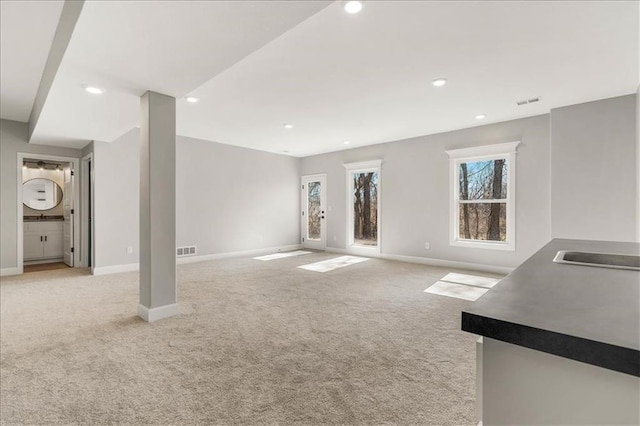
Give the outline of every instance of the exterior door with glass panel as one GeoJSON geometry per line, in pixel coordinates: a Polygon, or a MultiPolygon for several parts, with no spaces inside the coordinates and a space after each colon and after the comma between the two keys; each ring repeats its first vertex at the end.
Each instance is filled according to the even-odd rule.
{"type": "Polygon", "coordinates": [[[323,250],[326,248],[326,175],[321,175],[303,176],[301,185],[302,191],[302,239],[303,247],[307,248],[323,250]]]}

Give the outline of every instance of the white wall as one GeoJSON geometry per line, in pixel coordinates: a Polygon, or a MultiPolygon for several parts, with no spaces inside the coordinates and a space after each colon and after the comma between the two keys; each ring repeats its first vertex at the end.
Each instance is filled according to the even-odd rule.
{"type": "Polygon", "coordinates": [[[637,233],[637,198],[636,175],[638,167],[635,138],[636,126],[636,95],[631,95],[555,109],[550,114],[400,141],[302,158],[302,174],[327,173],[328,203],[332,210],[327,214],[328,248],[346,248],[346,189],[344,163],[382,159],[381,184],[381,253],[389,255],[402,255],[513,268],[532,254],[552,237],[625,241],[632,241],[637,233]],[[449,165],[445,150],[513,141],[522,141],[517,151],[516,217],[516,250],[512,252],[449,246],[449,165]],[[430,243],[431,249],[424,248],[426,242],[430,243]]]}
{"type": "Polygon", "coordinates": [[[138,263],[139,247],[139,184],[140,162],[139,133],[138,129],[133,129],[112,143],[93,141],[94,193],[94,250],[95,256],[93,262],[95,268],[107,266],[138,263]],[[129,255],[126,247],[133,247],[133,252],[129,255]]]}
{"type": "Polygon", "coordinates": [[[639,85],[636,94],[636,154],[636,215],[635,219],[636,223],[636,241],[640,243],[640,87],[639,85]]]}
{"type": "Polygon", "coordinates": [[[636,182],[637,163],[635,138],[636,128],[636,95],[629,95],[555,109],[551,111],[551,220],[553,237],[621,241],[635,241],[637,231],[636,200],[637,191],[636,182]]]}
{"type": "Polygon", "coordinates": [[[17,182],[18,178],[17,163],[17,156],[18,152],[37,154],[53,155],[76,158],[81,157],[81,150],[29,144],[27,141],[28,125],[24,123],[7,120],[0,120],[0,222],[0,269],[6,269],[17,268],[17,230],[18,224],[17,219],[17,182]]]}
{"type": "Polygon", "coordinates": [[[346,248],[346,188],[344,163],[382,159],[381,180],[381,253],[448,260],[505,267],[515,267],[549,240],[549,115],[533,117],[434,135],[303,158],[302,163],[302,174],[327,173],[328,201],[331,210],[327,215],[328,247],[342,249],[346,248]],[[449,162],[445,150],[521,140],[517,153],[516,214],[516,250],[512,252],[449,246],[449,162]],[[425,249],[425,242],[430,242],[431,249],[425,249]]]}
{"type": "Polygon", "coordinates": [[[198,245],[199,254],[213,254],[300,244],[299,192],[300,160],[296,158],[178,136],[176,161],[177,207],[177,245],[182,246],[198,245]]]}
{"type": "MultiPolygon", "coordinates": [[[[198,246],[198,255],[210,255],[300,244],[299,197],[299,159],[216,143],[178,136],[176,146],[176,186],[177,246],[198,246]]],[[[111,143],[93,142],[95,177],[95,268],[139,263],[139,164],[140,158],[139,129],[134,129],[111,143]],[[133,254],[127,254],[127,246],[133,247],[133,254]]]]}

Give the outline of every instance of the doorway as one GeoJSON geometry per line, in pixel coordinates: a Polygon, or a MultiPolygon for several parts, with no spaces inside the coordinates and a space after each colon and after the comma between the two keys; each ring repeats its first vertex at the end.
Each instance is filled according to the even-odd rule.
{"type": "Polygon", "coordinates": [[[94,237],[95,233],[94,228],[94,196],[95,192],[94,187],[94,168],[93,153],[89,153],[81,159],[80,184],[81,199],[80,232],[80,263],[82,267],[93,268],[95,264],[94,243],[94,237]]]}
{"type": "Polygon", "coordinates": [[[17,177],[17,268],[19,273],[77,266],[78,256],[74,249],[77,245],[78,237],[78,224],[74,217],[79,195],[75,187],[75,171],[78,165],[78,159],[37,154],[18,153],[17,177]]]}
{"type": "Polygon", "coordinates": [[[326,174],[319,174],[317,175],[303,176],[301,184],[302,196],[302,243],[304,248],[323,250],[326,248],[326,174]]]}

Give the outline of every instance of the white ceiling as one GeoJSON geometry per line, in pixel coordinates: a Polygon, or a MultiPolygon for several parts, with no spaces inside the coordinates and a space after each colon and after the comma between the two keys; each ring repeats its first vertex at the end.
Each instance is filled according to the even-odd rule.
{"type": "MultiPolygon", "coordinates": [[[[111,141],[139,124],[139,96],[148,89],[178,97],[177,134],[290,155],[303,156],[546,113],[556,107],[632,93],[638,88],[639,13],[638,2],[585,1],[547,2],[368,1],[359,15],[345,14],[342,2],[285,1],[277,2],[86,2],[34,134],[34,143],[81,147],[89,140],[111,141]],[[82,90],[83,83],[106,88],[104,95],[92,96],[82,90]],[[450,82],[443,89],[431,86],[432,79],[445,76],[450,82]],[[519,107],[515,101],[540,96],[541,102],[519,107]],[[193,94],[201,99],[197,104],[186,104],[183,96],[193,94]],[[473,118],[481,112],[488,115],[481,123],[473,118]],[[284,130],[285,121],[295,126],[284,130]]],[[[5,79],[2,83],[3,111],[5,102],[5,79]]]]}
{"type": "Polygon", "coordinates": [[[52,1],[47,2],[13,1],[0,1],[0,117],[6,119],[24,122],[28,121],[58,22],[64,1],[52,1]]]}

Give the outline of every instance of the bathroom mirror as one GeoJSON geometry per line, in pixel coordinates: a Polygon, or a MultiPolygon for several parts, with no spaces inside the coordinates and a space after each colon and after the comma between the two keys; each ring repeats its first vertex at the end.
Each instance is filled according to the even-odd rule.
{"type": "Polygon", "coordinates": [[[51,209],[57,206],[62,201],[63,195],[63,191],[59,185],[52,180],[44,178],[34,178],[23,183],[23,204],[32,209],[42,211],[51,209]]]}

